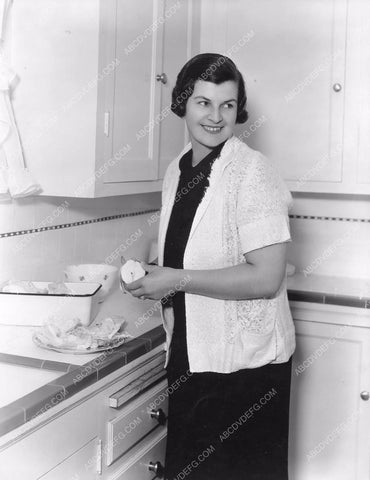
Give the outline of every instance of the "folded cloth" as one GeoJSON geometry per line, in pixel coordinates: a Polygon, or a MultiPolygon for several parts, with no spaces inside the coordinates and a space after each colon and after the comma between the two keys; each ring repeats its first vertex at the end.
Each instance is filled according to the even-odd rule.
{"type": "MultiPolygon", "coordinates": [[[[35,194],[40,192],[41,188],[29,171],[25,166],[21,142],[19,135],[9,94],[10,87],[16,77],[15,73],[10,67],[5,60],[0,46],[0,148],[2,148],[6,158],[7,168],[2,168],[0,172],[0,201],[9,198],[9,195],[14,198],[23,197],[35,194]]],[[[6,21],[8,9],[12,0],[0,0],[0,42],[2,39],[3,29],[6,21]]]]}
{"type": "Polygon", "coordinates": [[[12,169],[9,169],[8,176],[8,186],[11,197],[15,198],[19,198],[35,194],[40,191],[40,187],[35,180],[27,168],[16,168],[12,169]]]}
{"type": "Polygon", "coordinates": [[[13,0],[0,0],[0,39],[3,39],[4,37],[6,20],[9,7],[12,1],[13,0]]]}
{"type": "Polygon", "coordinates": [[[3,90],[4,84],[4,77],[1,76],[1,68],[0,70],[0,145],[3,149],[6,158],[7,168],[0,169],[0,199],[8,199],[9,195],[14,198],[23,197],[34,194],[40,191],[41,187],[35,180],[29,171],[24,165],[23,154],[21,145],[11,106],[8,92],[3,90]]]}

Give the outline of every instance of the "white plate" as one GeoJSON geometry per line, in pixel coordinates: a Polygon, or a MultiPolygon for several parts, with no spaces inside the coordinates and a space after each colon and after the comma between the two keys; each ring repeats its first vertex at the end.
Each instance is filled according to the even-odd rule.
{"type": "Polygon", "coordinates": [[[104,351],[115,348],[125,343],[128,338],[131,338],[131,336],[127,334],[118,334],[111,339],[106,345],[93,348],[83,348],[79,349],[72,347],[64,346],[55,346],[51,344],[43,342],[39,337],[37,333],[34,333],[32,339],[37,346],[48,350],[52,350],[60,353],[75,354],[85,354],[96,353],[104,351]]]}

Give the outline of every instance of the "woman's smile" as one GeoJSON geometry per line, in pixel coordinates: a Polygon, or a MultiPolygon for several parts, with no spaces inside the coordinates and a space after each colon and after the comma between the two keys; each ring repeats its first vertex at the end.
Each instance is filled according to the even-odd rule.
{"type": "Polygon", "coordinates": [[[209,133],[214,134],[216,134],[220,133],[223,127],[214,127],[206,125],[202,125],[205,130],[209,133]]]}

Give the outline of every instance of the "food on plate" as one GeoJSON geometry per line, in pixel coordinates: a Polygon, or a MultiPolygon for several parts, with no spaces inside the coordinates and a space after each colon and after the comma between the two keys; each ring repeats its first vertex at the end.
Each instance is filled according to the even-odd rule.
{"type": "Polygon", "coordinates": [[[111,316],[99,321],[98,321],[87,327],[83,326],[78,318],[74,318],[64,322],[60,318],[52,317],[41,328],[37,330],[36,334],[39,340],[45,345],[49,345],[55,347],[72,349],[77,350],[83,350],[94,349],[108,345],[117,339],[128,338],[130,335],[123,331],[123,327],[125,320],[119,316],[111,316]]]}
{"type": "Polygon", "coordinates": [[[143,277],[146,273],[142,266],[140,262],[132,259],[128,259],[122,266],[120,270],[120,276],[121,280],[125,283],[130,283],[143,277]]]}

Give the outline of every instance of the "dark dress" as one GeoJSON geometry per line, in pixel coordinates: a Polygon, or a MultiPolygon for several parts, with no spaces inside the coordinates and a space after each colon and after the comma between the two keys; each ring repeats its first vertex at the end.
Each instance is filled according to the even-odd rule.
{"type": "MultiPolygon", "coordinates": [[[[171,299],[174,310],[175,323],[171,346],[171,353],[167,370],[169,386],[174,385],[170,390],[165,475],[166,480],[243,480],[288,480],[287,456],[291,361],[280,364],[269,364],[258,368],[241,370],[227,374],[210,372],[190,374],[187,354],[185,296],[184,292],[177,292],[171,299]]],[[[222,148],[223,143],[210,152],[201,162],[192,168],[192,151],[187,152],[181,159],[179,165],[181,173],[174,203],[167,231],[164,250],[164,266],[182,269],[184,253],[195,213],[208,185],[208,178],[213,162],[217,160],[222,148]]]]}

